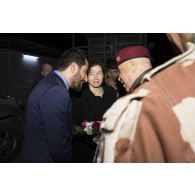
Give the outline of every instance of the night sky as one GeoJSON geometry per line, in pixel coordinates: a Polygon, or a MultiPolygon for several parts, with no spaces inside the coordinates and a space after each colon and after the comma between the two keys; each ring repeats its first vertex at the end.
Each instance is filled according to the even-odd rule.
{"type": "MultiPolygon", "coordinates": [[[[72,47],[72,33],[0,33],[0,37],[2,37],[13,36],[22,38],[53,48],[58,50],[60,52],[49,52],[43,55],[51,56],[55,57],[59,57],[62,52],[67,49],[72,47]]],[[[172,46],[166,36],[165,33],[148,33],[147,36],[147,46],[150,50],[153,58],[153,65],[156,66],[163,63],[174,56],[175,56],[172,46]]],[[[88,43],[85,37],[83,35],[85,34],[76,33],[74,34],[75,38],[75,46],[87,46],[88,43]]],[[[36,50],[35,54],[39,54],[40,50],[38,53],[36,50]]],[[[24,48],[16,48],[21,50],[24,48]]],[[[30,48],[31,51],[34,48],[30,48]]]]}
{"type": "MultiPolygon", "coordinates": [[[[72,47],[72,33],[0,33],[0,37],[9,36],[14,36],[22,38],[35,42],[57,49],[62,51],[71,47],[72,47]]],[[[87,44],[87,40],[80,34],[76,33],[75,36],[75,45],[78,46],[85,45],[87,44]]]]}

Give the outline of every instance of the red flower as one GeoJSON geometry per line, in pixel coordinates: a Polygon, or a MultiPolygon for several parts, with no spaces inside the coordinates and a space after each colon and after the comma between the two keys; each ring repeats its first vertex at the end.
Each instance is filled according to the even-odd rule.
{"type": "Polygon", "coordinates": [[[86,127],[86,125],[88,121],[86,120],[84,120],[81,124],[82,127],[86,127]]]}
{"type": "Polygon", "coordinates": [[[92,128],[97,129],[101,128],[100,127],[100,122],[96,121],[95,121],[92,126],[92,128]]]}

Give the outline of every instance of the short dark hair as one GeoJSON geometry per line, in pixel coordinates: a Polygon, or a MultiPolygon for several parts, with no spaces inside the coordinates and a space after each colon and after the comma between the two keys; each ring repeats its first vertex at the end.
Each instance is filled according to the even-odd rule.
{"type": "Polygon", "coordinates": [[[64,52],[61,56],[59,60],[58,65],[57,64],[56,69],[61,70],[65,70],[71,63],[75,62],[79,67],[79,68],[85,64],[86,64],[86,60],[87,58],[85,54],[80,50],[79,49],[71,48],[73,49],[69,49],[64,52]]]}
{"type": "Polygon", "coordinates": [[[108,59],[106,65],[107,70],[110,69],[118,69],[117,64],[117,62],[113,59],[108,59]]]}
{"type": "Polygon", "coordinates": [[[101,68],[103,72],[103,73],[105,77],[105,71],[104,66],[102,62],[96,59],[89,59],[89,66],[87,70],[87,75],[88,75],[92,67],[96,66],[94,65],[99,65],[101,68]]]}
{"type": "Polygon", "coordinates": [[[50,66],[54,69],[54,66],[51,64],[47,62],[41,64],[41,70],[46,64],[50,66]]]}

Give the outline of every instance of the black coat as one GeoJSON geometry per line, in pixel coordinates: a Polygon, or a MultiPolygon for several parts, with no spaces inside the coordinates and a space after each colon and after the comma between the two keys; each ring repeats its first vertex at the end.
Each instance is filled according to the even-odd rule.
{"type": "MultiPolygon", "coordinates": [[[[84,120],[93,121],[101,121],[103,115],[106,111],[116,100],[116,92],[112,87],[104,85],[103,87],[104,91],[104,93],[102,97],[98,97],[94,95],[91,91],[88,86],[81,91],[83,92],[77,93],[72,92],[72,99],[73,117],[74,125],[80,125],[84,120]]],[[[96,145],[93,141],[93,136],[83,136],[75,135],[73,141],[73,162],[92,162],[95,151],[96,145]]]]}
{"type": "Polygon", "coordinates": [[[88,86],[85,88],[83,90],[77,97],[73,96],[72,99],[72,105],[73,121],[75,125],[80,125],[84,120],[91,121],[101,121],[103,115],[111,105],[115,102],[117,98],[116,96],[116,92],[113,88],[109,86],[103,85],[104,92],[102,97],[96,96],[92,93],[88,86]]]}

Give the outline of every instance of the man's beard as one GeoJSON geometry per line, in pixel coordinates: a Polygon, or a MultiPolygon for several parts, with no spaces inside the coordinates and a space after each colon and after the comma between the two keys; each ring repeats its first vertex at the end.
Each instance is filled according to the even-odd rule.
{"type": "Polygon", "coordinates": [[[77,91],[80,91],[82,89],[82,85],[84,81],[83,79],[82,81],[82,78],[80,74],[81,73],[79,73],[75,74],[72,78],[72,83],[71,88],[77,91]]]}

